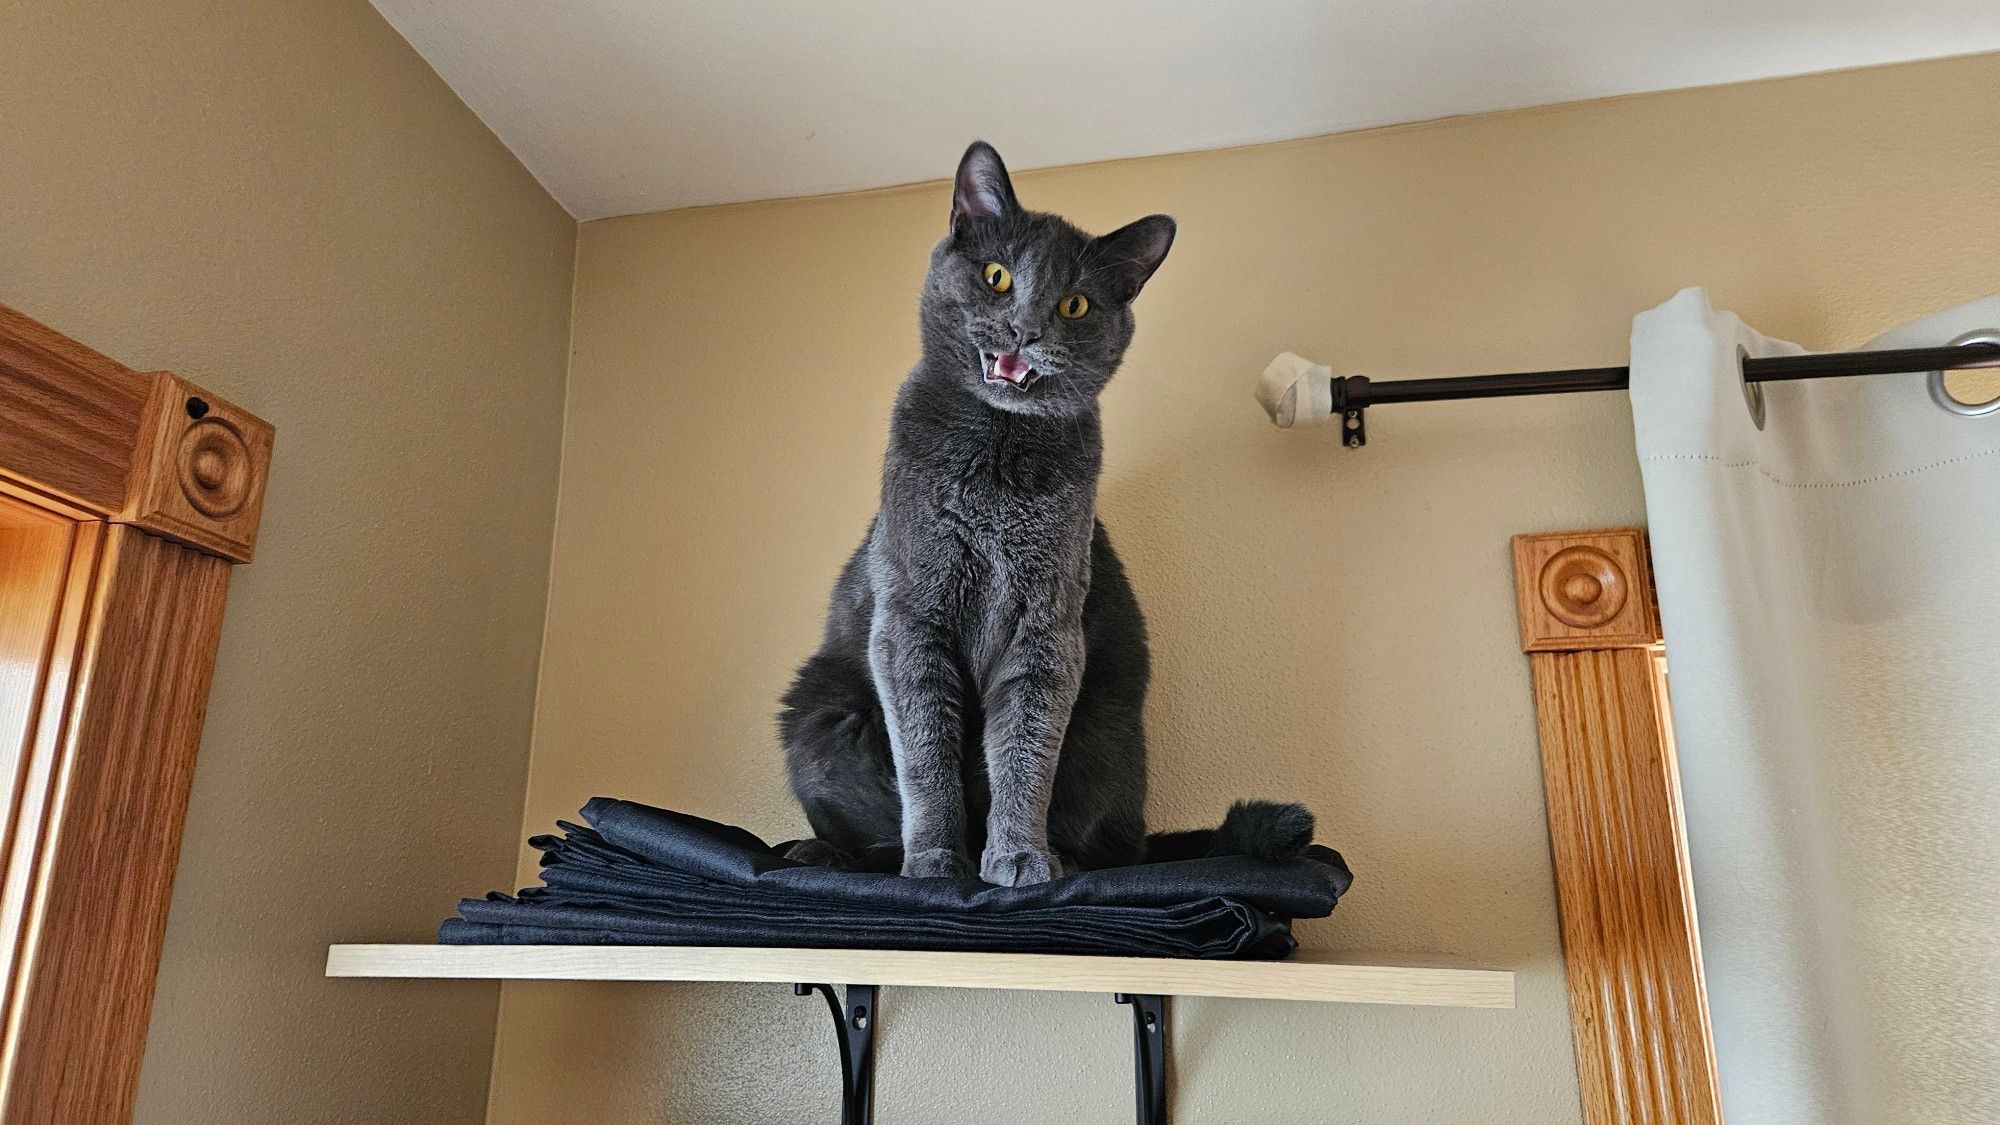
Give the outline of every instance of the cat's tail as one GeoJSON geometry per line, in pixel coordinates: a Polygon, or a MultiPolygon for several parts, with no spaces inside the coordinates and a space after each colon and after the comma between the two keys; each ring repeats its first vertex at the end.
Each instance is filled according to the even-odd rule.
{"type": "Polygon", "coordinates": [[[1241,856],[1278,861],[1300,859],[1311,844],[1315,828],[1315,816],[1302,804],[1249,800],[1234,803],[1219,828],[1155,834],[1147,836],[1146,862],[1154,862],[1222,856],[1241,856]]]}

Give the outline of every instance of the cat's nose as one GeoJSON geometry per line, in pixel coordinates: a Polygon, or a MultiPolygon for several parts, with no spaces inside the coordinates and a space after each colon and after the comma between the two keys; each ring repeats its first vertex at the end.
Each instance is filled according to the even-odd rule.
{"type": "Polygon", "coordinates": [[[1011,321],[1017,351],[1022,348],[1039,340],[1041,333],[1040,328],[1022,320],[1011,321]]]}

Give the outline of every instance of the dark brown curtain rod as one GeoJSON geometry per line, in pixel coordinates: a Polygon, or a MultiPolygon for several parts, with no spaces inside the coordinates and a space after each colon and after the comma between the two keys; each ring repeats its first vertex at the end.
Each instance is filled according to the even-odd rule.
{"type": "MultiPolygon", "coordinates": [[[[1522,373],[1374,381],[1366,376],[1332,377],[1332,407],[1346,446],[1365,445],[1365,422],[1360,411],[1373,405],[1626,389],[1630,383],[1630,368],[1622,366],[1522,373]]],[[[1927,348],[1848,352],[1745,359],[1742,363],[1744,381],[1755,383],[2000,366],[2000,343],[1970,342],[1964,344],[1927,348]]]]}

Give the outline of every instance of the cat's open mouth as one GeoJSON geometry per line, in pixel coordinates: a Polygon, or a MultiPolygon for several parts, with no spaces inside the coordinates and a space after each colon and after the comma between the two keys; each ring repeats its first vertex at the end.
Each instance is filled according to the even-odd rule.
{"type": "Polygon", "coordinates": [[[1008,385],[1025,392],[1040,374],[1018,353],[989,353],[982,351],[983,375],[989,385],[1008,385]]]}

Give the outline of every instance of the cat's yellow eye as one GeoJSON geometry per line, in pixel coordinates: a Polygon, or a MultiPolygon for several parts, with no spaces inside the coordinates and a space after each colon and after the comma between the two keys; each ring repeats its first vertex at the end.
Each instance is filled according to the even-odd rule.
{"type": "Polygon", "coordinates": [[[1079,293],[1073,293],[1064,297],[1058,302],[1057,309],[1060,315],[1067,319],[1075,320],[1085,315],[1089,308],[1089,303],[1086,297],[1079,293]]]}
{"type": "Polygon", "coordinates": [[[987,263],[983,268],[982,275],[985,282],[995,291],[1001,293],[1006,293],[1012,288],[1013,280],[1011,273],[1006,267],[998,263],[987,263]]]}

